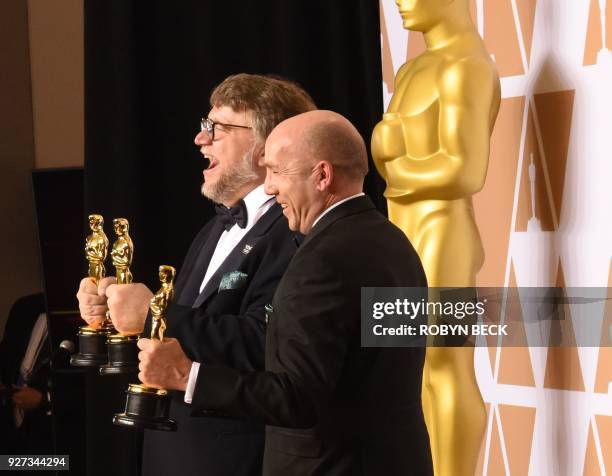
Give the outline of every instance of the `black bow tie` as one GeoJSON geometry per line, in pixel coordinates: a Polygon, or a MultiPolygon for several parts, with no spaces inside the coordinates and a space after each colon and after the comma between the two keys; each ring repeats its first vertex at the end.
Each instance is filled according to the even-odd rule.
{"type": "Polygon", "coordinates": [[[237,205],[230,208],[228,208],[221,204],[215,204],[215,210],[226,231],[230,230],[236,223],[241,228],[245,228],[247,223],[247,218],[248,218],[246,206],[243,200],[240,200],[237,205]]]}

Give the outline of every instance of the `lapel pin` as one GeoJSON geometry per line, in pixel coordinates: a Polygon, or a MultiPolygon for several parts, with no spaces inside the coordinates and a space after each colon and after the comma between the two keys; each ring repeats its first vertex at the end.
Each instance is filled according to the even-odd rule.
{"type": "Polygon", "coordinates": [[[249,254],[252,249],[252,246],[247,244],[248,245],[245,245],[242,251],[242,254],[247,255],[249,254]]]}

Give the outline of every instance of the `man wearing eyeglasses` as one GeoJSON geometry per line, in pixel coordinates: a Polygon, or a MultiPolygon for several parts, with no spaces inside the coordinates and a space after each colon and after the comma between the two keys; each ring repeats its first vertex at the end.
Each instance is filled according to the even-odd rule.
{"type": "MultiPolygon", "coordinates": [[[[167,312],[168,325],[164,344],[144,338],[139,341],[140,354],[139,377],[143,383],[156,387],[161,382],[173,382],[171,388],[182,390],[172,404],[171,417],[178,422],[178,432],[146,431],[143,454],[143,475],[261,475],[264,438],[262,425],[256,422],[192,413],[190,404],[200,366],[225,365],[245,371],[263,370],[266,323],[265,307],[271,302],[276,287],[296,249],[296,245],[280,207],[264,190],[265,169],[263,162],[265,139],[275,126],[287,118],[316,108],[310,96],[298,86],[288,81],[256,75],[240,74],[226,78],[213,92],[210,101],[212,107],[207,117],[201,120],[201,131],[195,136],[195,143],[209,163],[203,174],[202,194],[216,203],[217,215],[197,235],[189,250],[176,282],[174,300],[167,312]]],[[[102,280],[98,289],[87,279],[83,280],[77,295],[83,320],[94,326],[102,322],[107,308],[117,330],[126,334],[141,333],[145,327],[152,292],[143,284],[117,285],[112,277],[102,280]]]]}

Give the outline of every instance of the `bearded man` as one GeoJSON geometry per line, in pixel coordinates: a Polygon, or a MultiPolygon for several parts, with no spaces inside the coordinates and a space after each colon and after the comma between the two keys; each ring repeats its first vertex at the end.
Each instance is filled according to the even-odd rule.
{"type": "MultiPolygon", "coordinates": [[[[285,119],[316,108],[310,96],[294,83],[260,75],[238,74],[227,78],[211,94],[209,115],[201,120],[201,130],[194,141],[209,164],[204,171],[203,195],[216,203],[217,216],[205,225],[193,241],[177,279],[175,299],[167,310],[167,327],[164,345],[155,355],[164,365],[149,366],[148,359],[160,342],[142,338],[139,342],[141,361],[139,379],[149,386],[161,386],[155,383],[172,381],[170,388],[179,389],[172,404],[171,417],[178,422],[178,432],[145,431],[143,458],[143,475],[150,476],[175,474],[188,475],[261,475],[264,438],[263,425],[254,421],[207,416],[192,417],[191,401],[200,365],[225,365],[246,371],[263,370],[266,327],[265,306],[271,303],[277,285],[296,249],[294,238],[274,197],[265,193],[263,185],[266,173],[263,161],[265,140],[274,127],[285,119]]],[[[92,326],[102,321],[107,308],[117,330],[123,333],[141,333],[145,327],[152,292],[143,284],[117,285],[112,278],[105,278],[97,290],[90,280],[82,280],[78,296],[82,318],[92,326]]]]}

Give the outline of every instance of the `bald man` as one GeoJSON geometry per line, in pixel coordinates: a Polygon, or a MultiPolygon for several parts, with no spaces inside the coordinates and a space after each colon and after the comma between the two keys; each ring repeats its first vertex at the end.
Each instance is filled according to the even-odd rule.
{"type": "Polygon", "coordinates": [[[364,177],[368,170],[365,144],[358,132],[344,117],[330,111],[312,111],[284,121],[275,128],[266,142],[264,162],[267,170],[265,190],[276,197],[292,230],[306,236],[279,284],[267,315],[266,371],[245,372],[221,366],[201,365],[191,406],[195,412],[256,419],[267,423],[263,473],[270,476],[333,475],[432,475],[430,450],[421,408],[421,377],[425,350],[413,348],[361,348],[360,343],[360,291],[362,286],[426,286],[426,279],[418,257],[403,233],[380,214],[362,191],[364,177]]]}

